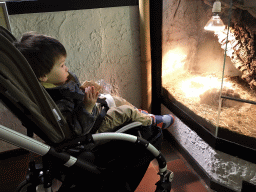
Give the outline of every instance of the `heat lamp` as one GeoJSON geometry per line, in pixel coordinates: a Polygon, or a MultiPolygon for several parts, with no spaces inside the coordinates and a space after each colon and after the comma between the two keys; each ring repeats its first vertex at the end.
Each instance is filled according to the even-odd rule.
{"type": "Polygon", "coordinates": [[[216,0],[213,5],[213,7],[212,11],[213,15],[211,19],[209,20],[204,28],[205,30],[210,31],[220,31],[225,29],[225,26],[219,15],[219,14],[221,11],[221,2],[218,0],[216,0]]]}

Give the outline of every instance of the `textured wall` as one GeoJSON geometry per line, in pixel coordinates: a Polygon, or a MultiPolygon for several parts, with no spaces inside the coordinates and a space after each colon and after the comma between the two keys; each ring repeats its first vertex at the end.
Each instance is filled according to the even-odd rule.
{"type": "MultiPolygon", "coordinates": [[[[55,37],[63,43],[67,50],[68,54],[66,63],[70,70],[78,75],[81,82],[85,80],[98,80],[103,79],[114,87],[112,93],[122,96],[137,107],[140,107],[141,102],[140,67],[139,22],[139,13],[138,6],[131,6],[127,7],[120,7],[82,10],[46,13],[39,13],[16,15],[10,15],[10,21],[12,32],[16,38],[20,38],[23,32],[34,31],[55,37]]],[[[8,116],[9,112],[0,106],[1,116],[8,116]]],[[[1,143],[0,151],[4,150],[1,143]]],[[[2,117],[0,121],[3,122],[2,117]]]]}
{"type": "Polygon", "coordinates": [[[48,13],[43,13],[14,15],[10,16],[11,27],[14,35],[18,38],[25,32],[32,30],[55,37],[63,43],[66,48],[68,53],[67,62],[69,69],[78,75],[81,81],[88,80],[96,80],[103,79],[107,82],[113,85],[113,92],[119,94],[138,107],[140,106],[140,84],[136,83],[140,81],[140,61],[139,38],[139,23],[138,6],[132,6],[130,7],[122,7],[71,11],[48,13]]]}

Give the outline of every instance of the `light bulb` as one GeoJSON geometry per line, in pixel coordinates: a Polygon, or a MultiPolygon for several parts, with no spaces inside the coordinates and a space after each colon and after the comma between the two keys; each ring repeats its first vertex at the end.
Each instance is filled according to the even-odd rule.
{"type": "Polygon", "coordinates": [[[204,28],[205,30],[212,31],[220,31],[225,29],[225,26],[223,22],[219,16],[220,15],[213,15],[215,16],[211,16],[213,17],[209,20],[204,28]]]}

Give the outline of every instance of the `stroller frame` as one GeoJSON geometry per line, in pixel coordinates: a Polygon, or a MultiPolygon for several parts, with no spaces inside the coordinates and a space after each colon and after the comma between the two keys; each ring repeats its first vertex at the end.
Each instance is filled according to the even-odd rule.
{"type": "MultiPolygon", "coordinates": [[[[77,167],[91,173],[96,174],[101,174],[101,169],[83,159],[72,156],[70,154],[63,152],[56,152],[59,150],[38,141],[32,138],[10,129],[4,126],[0,125],[0,139],[7,142],[37,154],[43,157],[49,156],[56,159],[60,163],[67,167],[77,167]]],[[[95,142],[110,140],[120,140],[129,142],[143,146],[147,150],[155,157],[159,165],[159,171],[160,179],[157,184],[157,191],[171,191],[171,183],[174,176],[173,172],[172,172],[167,169],[166,161],[164,157],[158,149],[157,149],[145,139],[124,133],[120,133],[122,130],[117,133],[106,133],[87,135],[83,137],[76,141],[77,145],[89,144],[95,142]]],[[[52,192],[51,187],[52,183],[50,179],[45,179],[51,174],[49,169],[44,171],[49,175],[43,175],[43,169],[36,170],[35,165],[36,164],[30,163],[30,178],[27,178],[32,186],[36,187],[27,191],[36,191],[37,184],[44,184],[45,192],[52,192]],[[43,177],[42,183],[38,183],[38,178],[44,176],[43,177]],[[36,171],[39,174],[35,174],[36,171]]],[[[140,126],[140,123],[136,122],[131,125],[129,125],[129,129],[140,126]]],[[[127,126],[122,128],[127,131],[127,126]]],[[[70,145],[74,146],[74,143],[70,144],[70,145]]]]}
{"type": "MultiPolygon", "coordinates": [[[[23,125],[27,128],[29,137],[0,124],[0,139],[11,144],[42,156],[42,165],[36,165],[34,161],[29,162],[29,170],[25,182],[22,182],[18,190],[24,192],[36,192],[39,185],[44,185],[44,191],[48,192],[52,192],[52,179],[58,179],[63,183],[58,192],[77,190],[83,184],[83,180],[74,181],[79,177],[73,177],[80,169],[94,179],[98,180],[98,177],[103,178],[102,185],[106,183],[103,177],[110,172],[112,177],[117,173],[95,164],[90,155],[92,146],[97,146],[96,143],[104,143],[104,146],[112,141],[116,141],[134,146],[142,151],[146,151],[149,155],[147,159],[140,158],[139,160],[145,161],[142,167],[148,166],[147,162],[151,161],[154,157],[158,162],[160,179],[156,184],[157,186],[156,191],[170,191],[174,173],[168,170],[165,158],[151,141],[144,130],[148,130],[149,134],[153,134],[155,126],[144,127],[138,122],[134,122],[125,126],[113,133],[87,134],[74,139],[70,137],[70,130],[65,120],[54,102],[38,81],[33,71],[21,53],[12,44],[15,40],[11,33],[0,26],[0,99],[5,106],[20,119],[23,125]],[[47,143],[43,143],[30,137],[35,133],[47,143]],[[64,181],[57,176],[65,176],[64,181]],[[58,165],[56,170],[52,165],[58,165]],[[131,135],[126,133],[132,132],[131,135]]],[[[137,167],[136,162],[132,164],[132,171],[136,171],[137,167]]],[[[122,191],[130,191],[128,186],[122,186],[122,191]]],[[[119,169],[123,166],[118,164],[120,166],[115,169],[119,174],[119,169]]],[[[134,190],[135,184],[132,185],[134,190]]],[[[111,164],[110,168],[114,168],[111,164]]],[[[119,181],[117,177],[113,177],[119,181]]],[[[117,187],[116,191],[120,191],[117,187]]],[[[110,188],[105,189],[110,190],[110,188]]]]}

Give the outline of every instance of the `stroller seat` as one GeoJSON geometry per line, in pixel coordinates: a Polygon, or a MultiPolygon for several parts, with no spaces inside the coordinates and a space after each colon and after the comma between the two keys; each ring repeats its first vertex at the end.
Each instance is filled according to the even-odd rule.
{"type": "Polygon", "coordinates": [[[41,142],[0,125],[0,139],[27,150],[33,152],[42,156],[42,163],[37,166],[33,160],[29,164],[29,169],[26,180],[20,184],[17,190],[22,191],[34,192],[39,190],[52,191],[52,183],[53,179],[61,180],[62,184],[58,191],[103,191],[107,190],[114,191],[133,191],[136,189],[144,175],[150,162],[155,158],[158,160],[160,180],[159,180],[156,191],[170,191],[173,177],[173,173],[167,169],[166,162],[164,157],[159,150],[161,146],[162,138],[162,130],[155,126],[151,126],[143,127],[138,121],[123,127],[116,132],[112,133],[89,134],[75,138],[73,138],[67,123],[56,105],[47,92],[38,81],[32,69],[23,56],[13,45],[15,38],[10,32],[0,26],[0,100],[13,114],[19,118],[30,134],[34,133],[40,137],[45,143],[41,142]]]}

